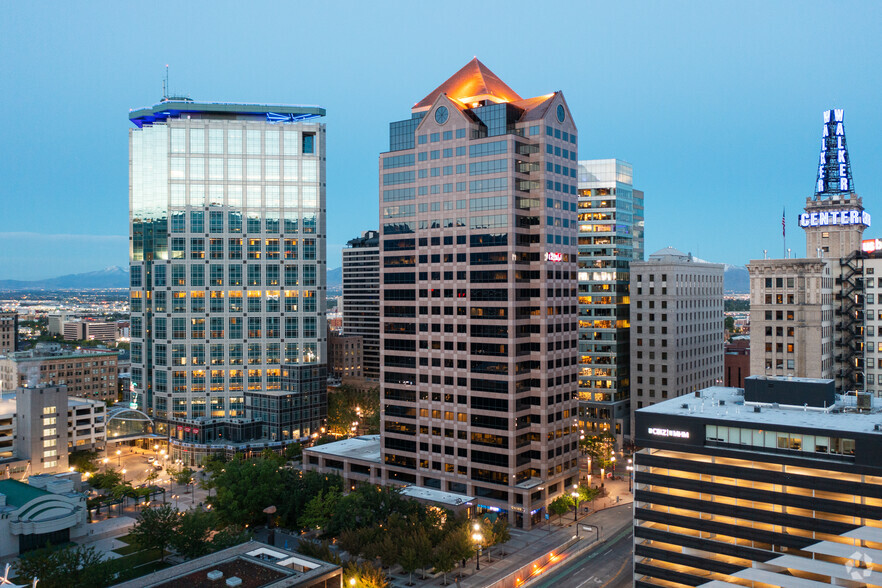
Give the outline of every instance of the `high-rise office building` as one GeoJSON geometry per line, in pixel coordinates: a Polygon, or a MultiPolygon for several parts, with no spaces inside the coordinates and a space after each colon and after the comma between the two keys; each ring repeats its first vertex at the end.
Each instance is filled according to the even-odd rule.
{"type": "Polygon", "coordinates": [[[12,311],[10,312],[0,312],[0,354],[15,352],[17,347],[18,316],[16,312],[12,311]]]}
{"type": "Polygon", "coordinates": [[[863,230],[870,225],[870,215],[863,209],[862,200],[855,192],[845,138],[843,110],[828,110],[823,113],[824,122],[815,194],[806,199],[805,212],[797,218],[806,235],[806,259],[753,259],[748,266],[751,278],[751,373],[779,376],[834,378],[839,391],[864,389],[863,348],[865,319],[863,307],[863,256],[860,250],[863,230]]]}
{"type": "Polygon", "coordinates": [[[276,444],[310,435],[319,429],[326,414],[326,330],[325,126],[316,120],[326,112],[318,107],[193,102],[188,99],[171,98],[128,115],[136,127],[130,130],[131,308],[132,383],[135,403],[153,415],[159,432],[170,435],[173,456],[190,444],[231,443],[260,440],[276,444]]]}
{"type": "Polygon", "coordinates": [[[576,127],[561,92],[523,99],[475,58],[413,107],[409,119],[390,124],[390,151],[380,155],[381,261],[382,288],[381,337],[382,457],[388,482],[409,483],[474,497],[477,508],[503,512],[515,526],[527,528],[543,520],[548,502],[577,482],[576,373],[576,127]]]}
{"type": "Polygon", "coordinates": [[[745,389],[713,387],[636,411],[636,440],[642,450],[635,455],[634,490],[634,586],[700,586],[710,588],[738,586],[822,587],[827,586],[882,586],[879,558],[882,554],[882,472],[878,457],[882,449],[877,398],[835,395],[834,380],[750,376],[745,381],[745,389]]]}
{"type": "Polygon", "coordinates": [[[648,261],[631,263],[631,423],[637,409],[707,387],[721,384],[723,376],[724,340],[723,289],[724,265],[704,262],[669,246],[649,256],[648,261]]]}
{"type": "Polygon", "coordinates": [[[644,260],[643,229],[644,221],[643,192],[633,188],[633,170],[631,164],[615,159],[580,161],[578,173],[579,213],[578,259],[579,345],[579,426],[589,435],[608,433],[614,436],[619,446],[630,433],[630,387],[629,363],[630,311],[629,306],[630,262],[644,260]]]}
{"type": "Polygon", "coordinates": [[[379,349],[380,333],[379,321],[380,309],[380,274],[379,233],[375,231],[365,231],[360,238],[351,239],[343,250],[342,260],[343,300],[343,322],[345,334],[360,336],[362,340],[362,352],[361,375],[372,380],[379,380],[380,353],[379,349]]]}

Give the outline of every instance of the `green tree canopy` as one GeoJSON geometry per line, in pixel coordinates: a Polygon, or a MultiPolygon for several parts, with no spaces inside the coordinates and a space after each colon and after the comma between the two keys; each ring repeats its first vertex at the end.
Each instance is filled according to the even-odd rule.
{"type": "Polygon", "coordinates": [[[569,495],[565,494],[552,501],[548,508],[549,513],[553,515],[558,515],[559,520],[562,515],[567,513],[573,505],[573,500],[569,495]]]}
{"type": "Polygon", "coordinates": [[[365,428],[370,433],[379,433],[379,388],[374,388],[367,390],[345,385],[328,392],[328,429],[331,434],[341,436],[350,435],[353,422],[359,422],[359,428],[365,428]]]}
{"type": "Polygon", "coordinates": [[[336,514],[341,497],[339,490],[335,488],[330,488],[326,492],[321,491],[307,503],[303,513],[300,518],[300,524],[303,526],[316,529],[325,529],[336,514]]]}
{"type": "Polygon", "coordinates": [[[33,582],[33,578],[38,578],[40,588],[57,588],[84,587],[99,588],[112,585],[117,570],[113,560],[103,561],[103,554],[93,547],[79,545],[60,549],[49,547],[24,554],[15,564],[15,572],[19,581],[33,582]]]}
{"type": "Polygon", "coordinates": [[[213,546],[209,542],[210,535],[216,524],[216,516],[211,512],[192,510],[181,514],[174,534],[171,538],[170,545],[177,553],[186,559],[191,559],[205,555],[210,552],[213,546]]]}
{"type": "Polygon", "coordinates": [[[147,508],[141,511],[141,516],[132,528],[130,533],[136,543],[144,549],[153,549],[160,550],[163,562],[164,560],[166,549],[171,545],[180,521],[180,513],[172,505],[163,505],[153,508],[147,508]]]}
{"type": "Polygon", "coordinates": [[[97,463],[98,459],[98,453],[95,451],[75,451],[70,453],[68,457],[70,466],[74,468],[74,470],[83,473],[92,473],[97,472],[99,468],[97,463]]]}
{"type": "Polygon", "coordinates": [[[122,474],[112,468],[108,468],[105,473],[96,473],[90,477],[89,482],[95,489],[110,489],[122,483],[122,474]]]}

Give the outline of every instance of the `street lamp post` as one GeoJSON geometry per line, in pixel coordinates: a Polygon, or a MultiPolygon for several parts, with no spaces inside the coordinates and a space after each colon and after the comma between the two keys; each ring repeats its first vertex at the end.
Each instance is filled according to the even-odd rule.
{"type": "Polygon", "coordinates": [[[107,469],[107,464],[109,460],[106,456],[102,461],[103,463],[104,473],[106,473],[107,469]]]}
{"type": "Polygon", "coordinates": [[[615,473],[616,457],[614,454],[611,458],[612,466],[612,471],[613,479],[615,479],[615,473]]]}
{"type": "Polygon", "coordinates": [[[118,459],[118,468],[121,464],[120,462],[121,458],[121,450],[118,449],[116,452],[118,459]]]}
{"type": "Polygon", "coordinates": [[[629,479],[629,493],[633,492],[632,491],[633,485],[633,460],[629,457],[627,467],[629,479]]]}
{"type": "Polygon", "coordinates": [[[574,501],[575,508],[574,509],[574,522],[576,526],[577,538],[579,537],[579,531],[578,520],[577,516],[579,503],[579,494],[575,485],[574,490],[571,495],[574,501]]]}
{"type": "Polygon", "coordinates": [[[475,522],[473,526],[474,533],[472,534],[472,538],[475,543],[476,555],[476,571],[480,571],[480,560],[481,544],[483,537],[480,531],[480,527],[479,523],[475,522]]]}

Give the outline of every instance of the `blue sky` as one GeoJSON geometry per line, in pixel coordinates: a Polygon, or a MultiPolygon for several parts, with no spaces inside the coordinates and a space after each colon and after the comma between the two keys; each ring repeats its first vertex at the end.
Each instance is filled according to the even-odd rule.
{"type": "Polygon", "coordinates": [[[742,264],[766,250],[781,256],[781,209],[787,207],[789,246],[801,257],[805,240],[795,218],[813,189],[825,108],[843,107],[855,185],[869,212],[882,214],[875,200],[882,189],[882,115],[878,98],[882,91],[882,4],[873,2],[694,2],[478,2],[467,5],[435,2],[189,2],[167,5],[121,2],[5,2],[0,23],[0,91],[4,106],[0,122],[0,279],[33,279],[127,264],[128,174],[127,111],[160,100],[165,63],[171,64],[171,87],[198,100],[319,104],[328,110],[328,268],[339,266],[341,245],[364,230],[377,227],[377,156],[388,147],[388,122],[409,117],[409,108],[476,55],[523,97],[563,90],[579,129],[580,159],[617,157],[634,164],[636,187],[646,192],[646,252],[670,245],[714,261],[742,264]]]}

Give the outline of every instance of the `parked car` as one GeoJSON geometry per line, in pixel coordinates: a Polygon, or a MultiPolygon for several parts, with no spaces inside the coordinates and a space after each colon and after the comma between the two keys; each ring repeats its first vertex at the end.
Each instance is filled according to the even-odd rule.
{"type": "Polygon", "coordinates": [[[157,464],[155,464],[154,467],[155,470],[159,471],[163,469],[163,467],[161,465],[157,464]]]}

